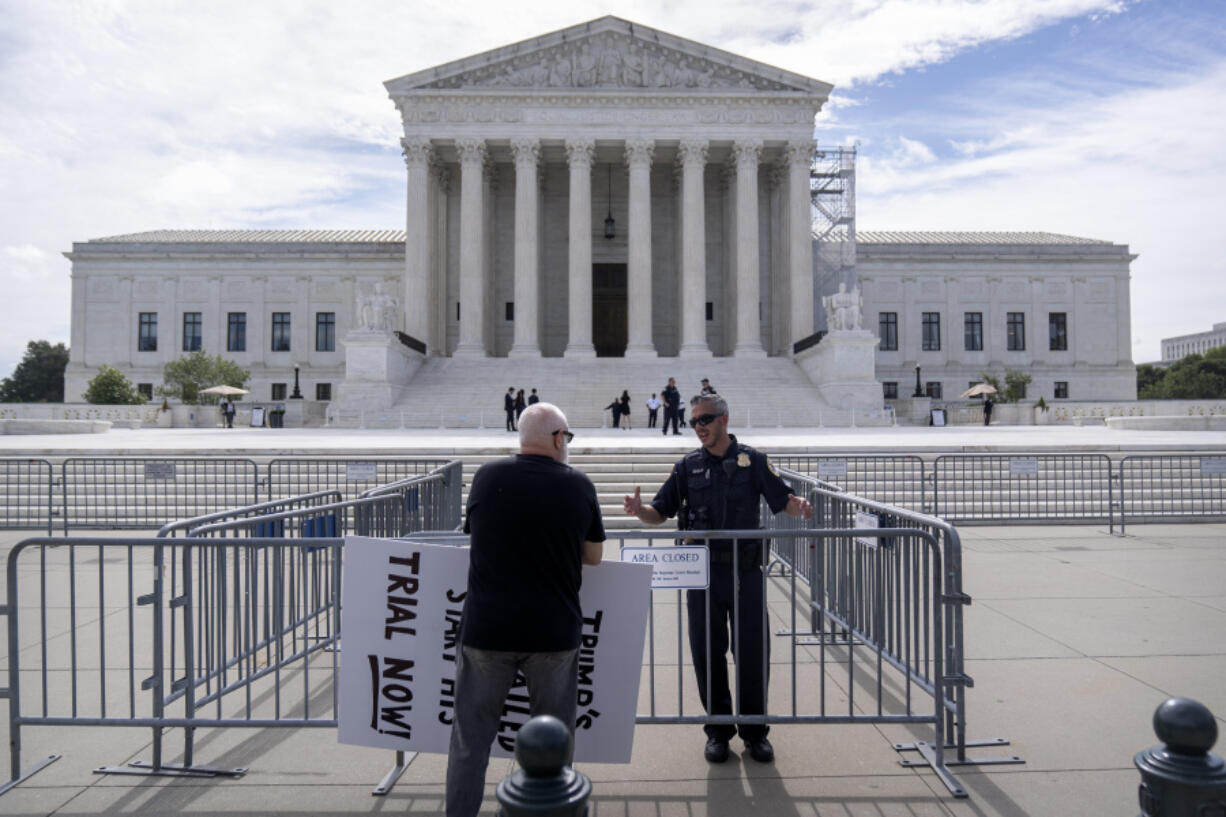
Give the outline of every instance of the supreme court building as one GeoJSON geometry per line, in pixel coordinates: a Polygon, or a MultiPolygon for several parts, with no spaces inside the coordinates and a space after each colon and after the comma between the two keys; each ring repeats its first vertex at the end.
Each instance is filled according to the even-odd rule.
{"type": "Polygon", "coordinates": [[[116,365],[144,388],[159,381],[163,364],[196,347],[221,353],[252,370],[254,399],[282,399],[293,366],[301,367],[309,399],[332,400],[332,387],[353,378],[354,348],[394,332],[398,354],[420,356],[406,366],[374,367],[410,381],[421,362],[436,359],[581,360],[614,357],[638,361],[790,358],[827,327],[820,300],[843,284],[863,295],[863,331],[886,331],[878,313],[902,314],[907,339],[885,347],[890,382],[921,360],[931,382],[950,364],[950,390],[981,365],[1056,366],[1053,382],[1079,381],[1077,398],[1126,398],[1132,368],[1128,340],[1128,249],[1117,244],[1038,234],[993,239],[908,234],[907,241],[850,243],[850,263],[823,268],[814,223],[814,119],[829,95],[831,85],[613,17],[603,18],[385,82],[402,120],[407,181],[405,231],[158,231],[96,239],[73,246],[73,325],[67,396],[76,400],[101,364],[116,365]],[[1019,351],[1004,335],[1016,312],[1030,314],[1031,327],[1046,326],[1055,312],[1076,327],[1084,315],[1096,330],[1068,329],[1059,354],[1007,355],[1019,351]],[[981,332],[1002,337],[965,356],[954,349],[963,314],[979,313],[981,332]],[[948,302],[946,354],[932,338],[928,300],[948,302]],[[857,277],[856,252],[873,274],[857,277]]]}

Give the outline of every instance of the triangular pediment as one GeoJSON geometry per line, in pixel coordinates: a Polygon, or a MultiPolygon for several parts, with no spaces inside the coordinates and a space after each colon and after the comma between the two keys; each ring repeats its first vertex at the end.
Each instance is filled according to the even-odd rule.
{"type": "Polygon", "coordinates": [[[609,16],[388,81],[385,86],[393,97],[417,92],[474,89],[497,91],[662,91],[693,93],[733,91],[803,93],[826,98],[831,85],[618,18],[609,16]]]}

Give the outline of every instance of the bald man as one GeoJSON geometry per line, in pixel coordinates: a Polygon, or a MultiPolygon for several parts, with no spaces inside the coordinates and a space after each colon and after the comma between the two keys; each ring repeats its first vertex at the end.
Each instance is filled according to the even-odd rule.
{"type": "Polygon", "coordinates": [[[491,745],[500,728],[504,702],[518,671],[527,681],[531,715],[551,714],[573,729],[576,715],[578,651],[583,618],[579,602],[582,566],[600,564],[605,534],[596,493],[590,478],[566,465],[570,433],[565,415],[555,405],[542,402],[528,406],[519,419],[520,454],[484,464],[475,474],[468,498],[464,531],[471,535],[470,561],[457,664],[454,717],[446,780],[446,816],[473,817],[480,809],[491,745]]]}

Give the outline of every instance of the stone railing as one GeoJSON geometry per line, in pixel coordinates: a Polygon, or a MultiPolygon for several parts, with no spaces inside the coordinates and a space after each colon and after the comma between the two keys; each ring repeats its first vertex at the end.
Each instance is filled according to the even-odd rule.
{"type": "MultiPolygon", "coordinates": [[[[1044,424],[1081,425],[1104,424],[1108,418],[1139,417],[1203,417],[1226,416],[1226,400],[1150,400],[1128,401],[1048,401],[1048,410],[1044,413],[1037,412],[1035,400],[1015,403],[996,403],[991,423],[1005,425],[1025,425],[1044,424]]],[[[982,404],[976,400],[943,403],[949,424],[982,424],[983,418],[982,404]]],[[[939,407],[943,404],[933,403],[939,407]]]]}
{"type": "Polygon", "coordinates": [[[79,403],[0,403],[0,419],[17,420],[72,420],[107,421],[118,427],[138,427],[142,425],[157,426],[161,403],[153,403],[134,405],[110,405],[79,403]]]}

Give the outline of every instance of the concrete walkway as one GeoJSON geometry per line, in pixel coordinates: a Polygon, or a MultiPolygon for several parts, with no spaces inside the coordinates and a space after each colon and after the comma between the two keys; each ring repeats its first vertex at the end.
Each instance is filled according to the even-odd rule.
{"type": "MultiPolygon", "coordinates": [[[[631,764],[585,766],[595,783],[594,815],[995,815],[1128,814],[1136,811],[1133,753],[1156,743],[1149,724],[1153,709],[1171,694],[1195,697],[1226,719],[1226,524],[1137,526],[1127,538],[1112,537],[1096,527],[964,527],[965,587],[975,598],[965,617],[968,670],[976,682],[969,695],[970,738],[1006,737],[1013,745],[977,751],[984,755],[1019,754],[1026,765],[953,769],[970,793],[969,800],[953,800],[930,771],[901,768],[891,743],[931,738],[922,729],[882,726],[781,726],[772,732],[779,759],[768,766],[735,757],[724,766],[710,766],[702,760],[703,735],[697,727],[639,726],[631,764]]],[[[252,769],[242,780],[187,780],[97,776],[92,768],[150,756],[148,729],[50,728],[26,728],[23,755],[27,764],[46,753],[63,752],[64,758],[0,798],[0,814],[338,814],[386,812],[439,813],[445,757],[419,755],[390,796],[372,799],[369,791],[390,765],[391,752],[338,745],[331,730],[200,730],[197,762],[252,769]]],[[[512,769],[510,761],[494,761],[486,784],[491,811],[493,786],[512,769]]],[[[172,732],[166,747],[173,754],[181,744],[172,732]]],[[[23,536],[5,532],[4,550],[23,536]]]]}
{"type": "MultiPolygon", "coordinates": [[[[61,457],[74,453],[84,456],[182,453],[203,456],[220,456],[359,453],[372,454],[478,452],[508,450],[518,444],[516,435],[502,429],[384,430],[208,428],[202,429],[113,429],[103,434],[0,436],[0,456],[61,457]]],[[[812,429],[743,428],[732,417],[729,429],[743,441],[763,450],[824,451],[853,451],[861,453],[1077,450],[1081,451],[1226,450],[1226,434],[1207,431],[1145,431],[1112,429],[1104,426],[979,426],[812,429]]],[[[572,452],[611,450],[685,451],[697,445],[692,430],[676,437],[636,426],[633,431],[577,428],[572,452]]]]}
{"type": "MultiPolygon", "coordinates": [[[[1226,733],[1226,524],[1222,524],[1130,526],[1127,538],[1109,536],[1103,526],[963,527],[964,588],[975,600],[965,612],[967,667],[976,684],[968,693],[969,738],[1009,738],[1010,747],[972,750],[972,754],[1022,756],[1026,765],[953,768],[971,797],[955,801],[929,770],[900,768],[893,743],[931,739],[931,731],[895,726],[778,726],[772,732],[778,760],[769,766],[735,757],[720,767],[702,760],[703,735],[697,727],[639,726],[631,764],[582,766],[595,783],[592,816],[689,817],[767,815],[1123,815],[1137,812],[1134,753],[1157,743],[1150,726],[1153,710],[1169,695],[1193,696],[1211,708],[1226,733]]],[[[0,798],[0,814],[188,814],[211,815],[398,813],[439,814],[445,757],[418,755],[389,797],[373,798],[369,792],[391,764],[391,752],[338,745],[331,729],[199,730],[197,763],[251,768],[241,780],[99,777],[93,768],[149,756],[149,729],[42,727],[23,730],[25,764],[54,751],[64,758],[0,798]]],[[[73,438],[0,438],[3,455],[49,456],[152,453],[243,454],[501,450],[512,438],[504,432],[203,431],[123,431],[73,438]]],[[[741,432],[745,440],[766,449],[869,450],[1222,449],[1221,434],[1116,432],[1103,428],[995,428],[985,429],[902,429],[783,432],[756,429],[741,432]]],[[[654,432],[590,431],[575,440],[593,448],[690,448],[693,438],[662,438],[654,432]]],[[[487,781],[487,813],[494,813],[493,786],[513,768],[510,761],[493,761],[487,781]]],[[[0,557],[27,534],[0,532],[0,557]]],[[[172,729],[166,749],[175,754],[182,743],[172,729]]]]}

